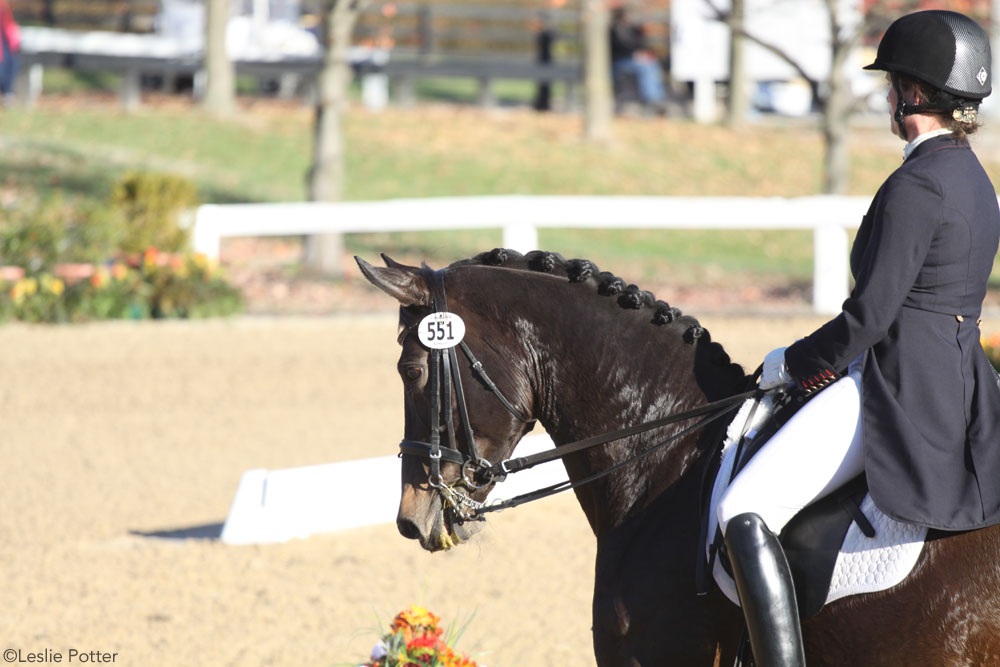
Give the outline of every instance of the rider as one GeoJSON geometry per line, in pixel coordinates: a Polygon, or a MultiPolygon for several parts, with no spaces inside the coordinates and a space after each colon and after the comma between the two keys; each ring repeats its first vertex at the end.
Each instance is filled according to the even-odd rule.
{"type": "Polygon", "coordinates": [[[868,69],[886,71],[891,131],[906,142],[903,164],[882,184],[860,226],[850,257],[856,285],[839,314],[810,335],[765,357],[761,388],[794,385],[808,392],[822,389],[783,426],[739,474],[720,502],[718,514],[757,665],[804,665],[805,659],[795,594],[785,555],[776,536],[797,511],[864,472],[874,501],[884,513],[900,521],[948,531],[968,530],[1000,523],[1000,392],[981,345],[978,321],[1000,235],[1000,213],[994,188],[965,138],[977,129],[978,104],[991,93],[991,56],[987,34],[970,18],[950,11],[922,11],[899,18],[888,28],[868,69]]]}

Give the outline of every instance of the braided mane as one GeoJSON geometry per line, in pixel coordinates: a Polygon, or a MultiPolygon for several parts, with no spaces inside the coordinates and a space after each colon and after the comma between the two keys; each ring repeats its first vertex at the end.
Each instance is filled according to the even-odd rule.
{"type": "Polygon", "coordinates": [[[543,273],[565,278],[572,283],[581,283],[591,286],[602,296],[613,297],[622,309],[631,310],[649,309],[653,311],[650,323],[658,326],[669,325],[679,328],[684,342],[690,345],[708,346],[709,358],[714,364],[728,368],[736,381],[746,376],[741,365],[734,363],[721,345],[712,341],[710,334],[694,317],[682,314],[680,310],[664,301],[656,299],[655,295],[608,272],[603,272],[591,261],[584,259],[566,259],[558,253],[535,250],[525,255],[510,249],[496,248],[490,251],[481,253],[471,258],[455,262],[450,266],[488,266],[543,273]]]}

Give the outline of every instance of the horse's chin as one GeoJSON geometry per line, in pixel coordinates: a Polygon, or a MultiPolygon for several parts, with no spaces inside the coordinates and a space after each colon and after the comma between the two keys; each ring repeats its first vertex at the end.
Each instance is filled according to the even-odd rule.
{"type": "Polygon", "coordinates": [[[449,550],[469,540],[480,529],[480,521],[456,521],[443,505],[441,497],[437,492],[407,486],[404,490],[403,497],[397,518],[397,527],[403,536],[417,541],[424,550],[434,552],[449,550]]]}
{"type": "Polygon", "coordinates": [[[426,537],[420,539],[421,547],[430,552],[447,551],[471,539],[480,527],[478,523],[460,522],[455,522],[439,514],[439,518],[435,523],[433,529],[426,537]]]}

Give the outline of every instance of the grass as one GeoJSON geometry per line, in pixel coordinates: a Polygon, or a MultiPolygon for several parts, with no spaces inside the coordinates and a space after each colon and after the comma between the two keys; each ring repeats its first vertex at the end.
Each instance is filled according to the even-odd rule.
{"type": "MultiPolygon", "coordinates": [[[[822,142],[817,131],[803,125],[780,127],[755,126],[740,132],[678,120],[618,119],[613,143],[596,145],[583,140],[579,115],[537,114],[523,109],[486,111],[459,105],[424,105],[411,110],[391,109],[378,114],[356,109],[345,120],[348,160],[347,200],[487,194],[640,194],[702,196],[801,196],[820,192],[822,142]]],[[[311,157],[311,111],[302,104],[248,101],[241,114],[230,120],[213,119],[177,99],[159,98],[137,113],[126,114],[108,97],[94,103],[78,96],[45,98],[35,110],[5,109],[0,115],[0,192],[26,190],[94,200],[106,199],[112,184],[124,171],[139,168],[181,173],[197,182],[204,202],[292,201],[305,199],[305,177],[311,157]]],[[[587,257],[606,268],[642,278],[668,273],[686,280],[720,282],[733,274],[806,282],[811,272],[811,235],[807,232],[750,232],[542,230],[540,244],[568,256],[587,257]]],[[[484,232],[358,235],[348,238],[349,250],[371,256],[379,251],[441,264],[500,244],[500,232],[484,232]]],[[[886,141],[884,127],[860,131],[852,147],[851,194],[871,195],[900,160],[899,147],[886,141]]],[[[986,164],[995,177],[1000,171],[995,163],[986,164]]]]}

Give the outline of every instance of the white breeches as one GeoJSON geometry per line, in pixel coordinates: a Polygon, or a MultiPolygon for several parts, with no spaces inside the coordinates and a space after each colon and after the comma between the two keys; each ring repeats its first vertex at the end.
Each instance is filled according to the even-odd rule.
{"type": "Polygon", "coordinates": [[[803,508],[848,482],[864,470],[861,419],[861,382],[862,364],[860,358],[851,364],[847,375],[826,388],[804,405],[761,449],[738,475],[723,495],[718,506],[718,518],[723,534],[730,519],[743,513],[752,512],[758,514],[773,533],[778,534],[791,518],[803,508]]]}

